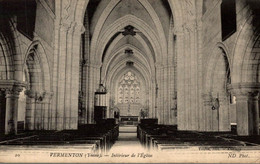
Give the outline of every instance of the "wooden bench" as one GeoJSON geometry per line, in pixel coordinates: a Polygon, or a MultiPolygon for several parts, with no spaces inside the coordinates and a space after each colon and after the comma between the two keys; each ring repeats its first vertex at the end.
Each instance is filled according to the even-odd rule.
{"type": "Polygon", "coordinates": [[[173,149],[173,150],[186,148],[189,147],[198,149],[200,147],[215,147],[220,145],[222,146],[235,147],[239,146],[242,147],[247,145],[243,142],[234,140],[230,140],[219,137],[217,136],[220,135],[229,135],[232,133],[226,132],[208,132],[200,133],[202,132],[182,131],[177,131],[177,127],[176,130],[173,126],[163,125],[149,125],[145,124],[147,125],[138,125],[137,130],[137,135],[142,145],[148,150],[160,150],[158,151],[173,149]]]}
{"type": "Polygon", "coordinates": [[[97,153],[96,150],[96,145],[94,144],[75,144],[63,145],[59,145],[53,144],[55,145],[48,144],[44,145],[36,144],[25,144],[27,145],[22,144],[20,145],[17,144],[13,145],[0,145],[0,148],[3,150],[26,150],[26,151],[30,150],[35,151],[39,150],[41,151],[58,152],[62,152],[70,150],[68,151],[72,152],[78,150],[84,151],[84,153],[89,153],[93,154],[97,153]]]}
{"type": "Polygon", "coordinates": [[[102,125],[102,126],[94,124],[88,124],[90,125],[85,125],[81,127],[77,130],[66,130],[55,132],[51,131],[51,132],[46,131],[43,133],[39,133],[39,134],[29,138],[21,138],[19,139],[2,142],[1,141],[0,145],[15,145],[40,146],[47,147],[51,145],[64,147],[69,145],[74,146],[79,146],[88,148],[92,147],[91,151],[97,153],[107,153],[107,152],[118,138],[119,132],[119,126],[117,125],[110,124],[107,126],[102,125]]]}

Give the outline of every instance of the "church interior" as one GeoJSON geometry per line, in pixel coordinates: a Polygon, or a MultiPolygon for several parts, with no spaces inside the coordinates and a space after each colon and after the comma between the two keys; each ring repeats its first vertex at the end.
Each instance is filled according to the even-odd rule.
{"type": "Polygon", "coordinates": [[[0,0],[0,146],[21,145],[44,147],[52,145],[57,149],[65,149],[72,146],[99,153],[105,153],[111,150],[134,145],[141,149],[147,150],[170,151],[177,145],[202,146],[259,147],[260,143],[259,131],[260,105],[260,1],[256,0],[0,0]]]}

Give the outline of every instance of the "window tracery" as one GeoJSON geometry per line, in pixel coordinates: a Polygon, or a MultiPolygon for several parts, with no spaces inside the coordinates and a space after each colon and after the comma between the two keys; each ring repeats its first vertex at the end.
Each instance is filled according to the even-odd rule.
{"type": "Polygon", "coordinates": [[[124,104],[133,103],[140,103],[140,93],[141,89],[140,87],[140,83],[136,76],[130,71],[125,74],[124,74],[120,80],[118,90],[118,102],[121,103],[126,103],[124,104]]]}

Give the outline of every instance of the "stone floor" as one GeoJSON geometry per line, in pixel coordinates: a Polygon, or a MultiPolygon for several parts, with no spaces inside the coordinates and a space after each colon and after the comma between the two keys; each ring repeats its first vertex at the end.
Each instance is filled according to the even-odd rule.
{"type": "Polygon", "coordinates": [[[145,152],[145,150],[142,146],[137,137],[137,132],[136,134],[137,127],[133,126],[120,126],[119,129],[119,137],[118,139],[112,147],[109,152],[112,153],[130,153],[145,152]]]}

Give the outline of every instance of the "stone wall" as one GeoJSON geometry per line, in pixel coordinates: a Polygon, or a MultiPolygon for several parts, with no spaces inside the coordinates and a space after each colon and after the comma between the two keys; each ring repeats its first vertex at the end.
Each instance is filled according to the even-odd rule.
{"type": "Polygon", "coordinates": [[[202,115],[202,119],[205,120],[201,125],[200,129],[203,131],[215,131],[217,127],[221,124],[226,120],[227,122],[222,128],[218,127],[220,131],[229,131],[230,129],[229,123],[232,121],[234,124],[234,116],[230,116],[234,113],[234,105],[230,104],[230,93],[227,87],[228,83],[227,81],[222,88],[217,88],[217,83],[223,83],[224,79],[217,79],[215,74],[211,77],[207,78],[208,74],[216,69],[222,69],[218,67],[223,67],[223,71],[222,71],[217,74],[222,74],[222,76],[227,76],[226,80],[228,80],[226,68],[225,68],[228,64],[230,72],[231,80],[229,84],[236,82],[236,77],[240,75],[234,74],[234,69],[240,69],[233,66],[237,63],[234,58],[235,53],[235,49],[239,48],[237,42],[240,38],[244,40],[247,38],[241,38],[240,33],[242,28],[244,28],[246,20],[251,17],[252,11],[249,6],[246,2],[242,0],[236,1],[236,11],[237,27],[237,31],[224,41],[222,41],[221,34],[221,0],[214,1],[207,1],[207,9],[202,17],[202,55],[203,53],[202,62],[202,84],[201,86],[204,94],[209,95],[214,97],[214,94],[220,94],[224,95],[225,99],[229,99],[229,100],[225,102],[226,106],[220,101],[220,111],[226,112],[227,117],[224,120],[218,117],[221,115],[216,115],[214,116],[213,111],[209,108],[213,105],[210,99],[210,104],[208,107],[206,101],[207,98],[203,98],[205,103],[204,103],[202,115]],[[227,57],[226,65],[221,63],[217,60],[211,60],[215,53],[214,50],[218,48],[220,48],[227,57]],[[212,65],[216,65],[215,69],[211,69],[212,65]],[[215,118],[218,123],[214,123],[214,118],[215,118]]]}

